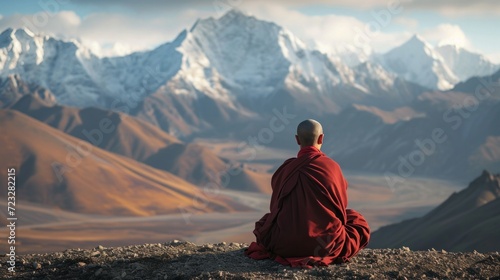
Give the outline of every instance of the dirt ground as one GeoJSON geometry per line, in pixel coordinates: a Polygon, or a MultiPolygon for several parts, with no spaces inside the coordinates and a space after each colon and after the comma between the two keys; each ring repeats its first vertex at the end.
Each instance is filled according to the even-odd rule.
{"type": "Polygon", "coordinates": [[[314,279],[319,278],[336,279],[500,279],[500,254],[496,252],[489,253],[467,252],[452,253],[443,251],[412,251],[408,248],[394,249],[364,249],[348,263],[308,269],[298,269],[285,266],[271,260],[256,261],[247,257],[242,253],[249,244],[225,243],[197,245],[189,242],[175,240],[167,243],[162,243],[110,248],[100,246],[89,250],[75,249],[47,254],[34,254],[18,256],[14,273],[8,273],[7,255],[1,256],[0,278],[5,279],[314,279]]]}

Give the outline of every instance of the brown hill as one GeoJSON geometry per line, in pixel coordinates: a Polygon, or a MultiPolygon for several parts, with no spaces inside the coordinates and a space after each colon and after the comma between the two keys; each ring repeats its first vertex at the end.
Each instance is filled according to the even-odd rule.
{"type": "Polygon", "coordinates": [[[470,251],[474,250],[486,252],[500,250],[500,229],[498,225],[500,221],[500,175],[494,175],[484,170],[482,175],[475,180],[465,189],[452,195],[443,203],[423,217],[405,221],[400,223],[383,227],[373,233],[369,247],[378,248],[409,246],[411,249],[420,250],[433,248],[451,251],[470,251]]]}
{"type": "Polygon", "coordinates": [[[213,183],[218,187],[215,188],[227,188],[239,190],[270,193],[271,189],[270,186],[271,174],[254,171],[241,164],[221,158],[216,155],[209,149],[200,145],[192,143],[190,144],[176,143],[162,149],[157,153],[146,160],[145,163],[159,169],[165,170],[177,175],[201,187],[205,187],[214,188],[213,183]]]}
{"type": "MultiPolygon", "coordinates": [[[[11,110],[0,110],[0,124],[3,132],[0,136],[0,169],[16,168],[17,190],[16,195],[18,199],[75,212],[108,215],[134,215],[141,216],[170,213],[179,213],[180,209],[197,212],[230,211],[238,206],[228,202],[221,196],[211,198],[203,195],[195,186],[174,175],[100,149],[18,112],[11,110]]],[[[2,181],[7,182],[4,171],[0,176],[2,181]]]]}
{"type": "Polygon", "coordinates": [[[75,137],[82,139],[95,145],[103,149],[141,161],[142,161],[165,146],[173,143],[180,142],[176,138],[164,132],[153,125],[122,113],[90,107],[82,109],[79,108],[56,105],[51,106],[45,103],[37,97],[32,95],[25,95],[9,108],[21,112],[75,137]]]}

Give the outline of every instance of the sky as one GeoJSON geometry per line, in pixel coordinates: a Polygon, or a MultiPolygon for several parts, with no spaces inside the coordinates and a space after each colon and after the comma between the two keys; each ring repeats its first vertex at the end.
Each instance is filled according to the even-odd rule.
{"type": "Polygon", "coordinates": [[[309,46],[323,52],[332,54],[348,49],[358,49],[367,53],[372,52],[383,53],[403,43],[416,33],[432,45],[454,44],[484,55],[495,63],[500,63],[500,0],[351,0],[283,0],[277,1],[251,0],[140,0],[0,0],[0,29],[26,27],[37,33],[51,35],[64,39],[77,39],[99,56],[123,55],[136,51],[151,49],[163,43],[171,41],[184,29],[189,29],[198,18],[219,17],[232,8],[261,19],[274,22],[289,30],[309,46]]]}

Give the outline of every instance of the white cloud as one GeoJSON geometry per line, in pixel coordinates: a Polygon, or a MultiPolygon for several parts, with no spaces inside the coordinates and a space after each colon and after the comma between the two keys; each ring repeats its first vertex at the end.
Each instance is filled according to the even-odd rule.
{"type": "Polygon", "coordinates": [[[500,64],[500,52],[492,52],[494,53],[490,53],[486,54],[486,57],[492,61],[493,63],[500,64]]]}
{"type": "Polygon", "coordinates": [[[398,24],[408,29],[413,30],[417,28],[419,24],[418,20],[412,18],[399,16],[394,19],[394,23],[398,24]]]}
{"type": "Polygon", "coordinates": [[[402,4],[408,7],[408,9],[432,11],[435,11],[447,16],[456,16],[479,15],[483,16],[500,15],[500,5],[498,5],[498,0],[482,0],[478,1],[462,0],[411,0],[406,3],[402,4]]]}
{"type": "Polygon", "coordinates": [[[446,24],[441,24],[433,28],[423,31],[420,35],[429,42],[435,45],[446,45],[448,44],[455,45],[469,49],[471,49],[472,45],[468,38],[462,30],[458,25],[446,24]]]}
{"type": "Polygon", "coordinates": [[[213,1],[199,0],[167,1],[161,0],[144,0],[140,1],[134,0],[72,0],[72,2],[84,5],[90,5],[100,7],[108,7],[112,6],[127,7],[134,11],[147,12],[164,11],[170,9],[174,9],[197,8],[217,10],[221,7],[238,7],[243,6],[250,2],[265,8],[270,4],[292,7],[292,8],[306,6],[346,7],[361,10],[365,10],[383,8],[393,4],[399,4],[406,10],[418,10],[436,12],[450,16],[477,15],[500,15],[500,5],[498,5],[498,0],[481,0],[477,1],[465,0],[360,0],[276,0],[272,1],[264,0],[211,0],[213,1]]]}

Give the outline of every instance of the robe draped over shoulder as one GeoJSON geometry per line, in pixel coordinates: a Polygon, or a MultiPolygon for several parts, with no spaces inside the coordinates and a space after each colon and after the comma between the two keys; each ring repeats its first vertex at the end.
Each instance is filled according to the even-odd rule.
{"type": "Polygon", "coordinates": [[[338,164],[314,147],[304,147],[299,152],[297,157],[286,160],[273,175],[271,183],[273,191],[270,206],[270,212],[263,216],[255,225],[256,242],[252,242],[245,254],[254,259],[272,258],[281,263],[295,267],[310,267],[314,265],[328,265],[332,263],[346,262],[369,243],[370,230],[367,222],[361,214],[351,209],[347,209],[347,183],[338,164]]]}

